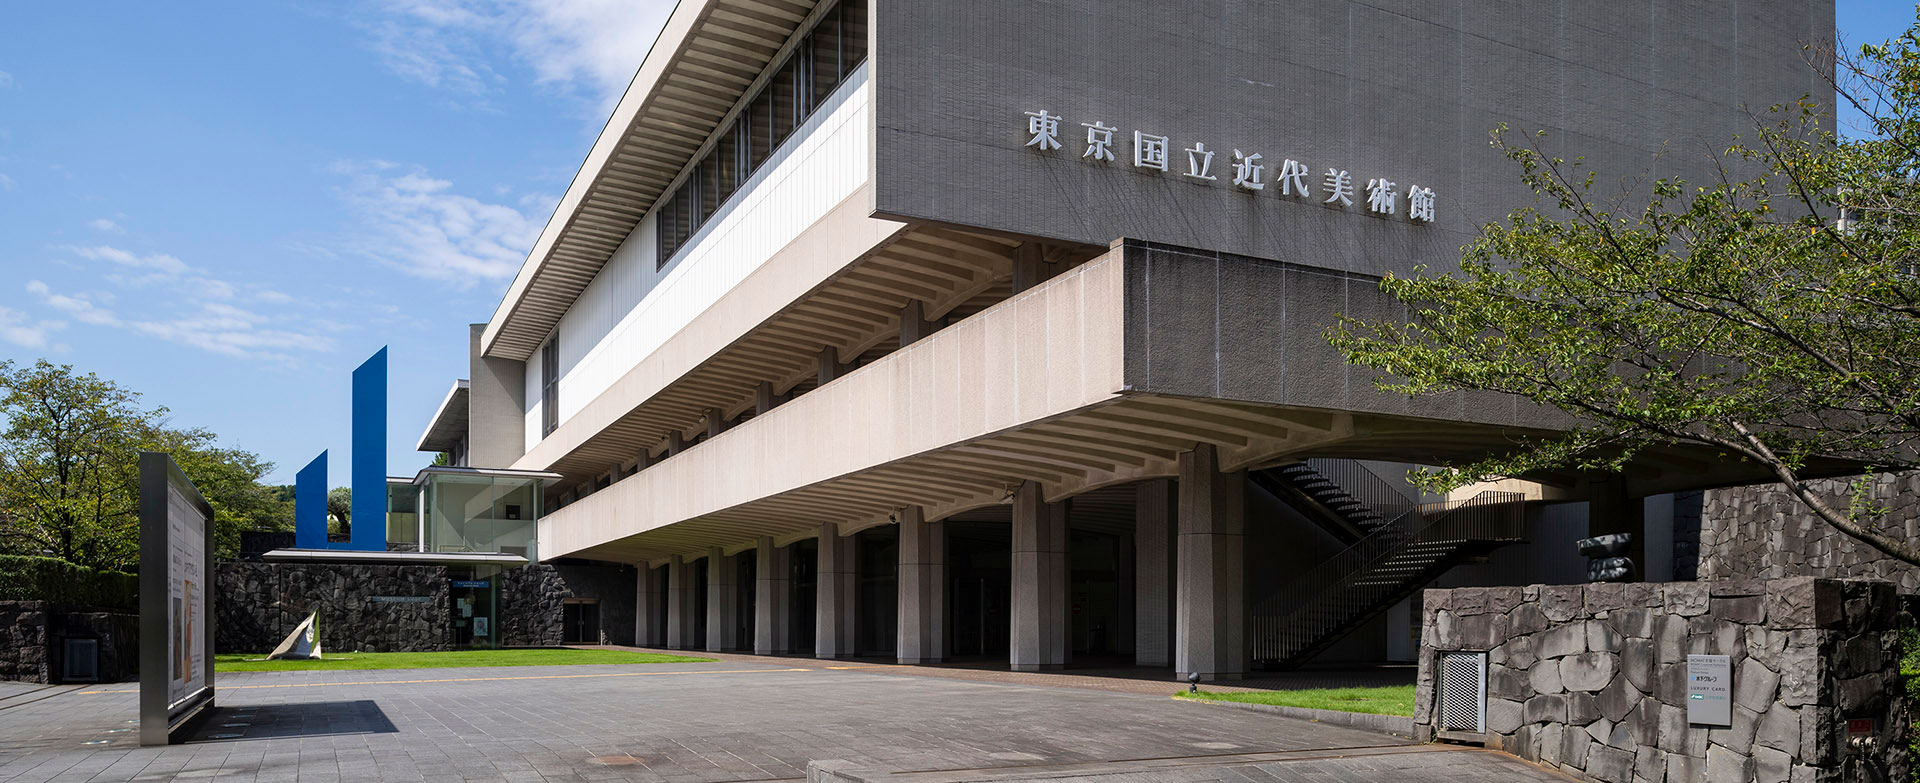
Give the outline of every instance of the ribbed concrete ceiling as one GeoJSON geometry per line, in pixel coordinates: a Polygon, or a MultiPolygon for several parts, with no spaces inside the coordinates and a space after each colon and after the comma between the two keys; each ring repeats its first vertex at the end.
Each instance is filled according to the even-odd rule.
{"type": "Polygon", "coordinates": [[[817,5],[813,0],[685,0],[676,9],[487,327],[482,344],[486,356],[524,361],[530,357],[613,254],[731,112],[817,5]]]}

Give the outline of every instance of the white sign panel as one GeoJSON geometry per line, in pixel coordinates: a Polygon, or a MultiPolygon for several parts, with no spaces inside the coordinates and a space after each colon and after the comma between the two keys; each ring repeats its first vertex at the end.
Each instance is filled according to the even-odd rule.
{"type": "Polygon", "coordinates": [[[1689,655],[1687,659],[1687,717],[1690,724],[1706,726],[1731,727],[1731,703],[1732,681],[1730,657],[1725,655],[1689,655]]]}
{"type": "Polygon", "coordinates": [[[168,486],[168,568],[170,667],[168,682],[168,706],[174,708],[207,685],[207,677],[200,659],[205,635],[209,630],[207,617],[206,558],[205,546],[207,521],[178,487],[168,486]]]}

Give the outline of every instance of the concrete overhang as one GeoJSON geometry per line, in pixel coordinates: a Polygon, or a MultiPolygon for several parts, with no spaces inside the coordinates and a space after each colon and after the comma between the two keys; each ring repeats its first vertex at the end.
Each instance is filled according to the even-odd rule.
{"type": "Polygon", "coordinates": [[[620,245],[707,144],[709,137],[735,115],[735,106],[762,81],[762,72],[790,49],[790,40],[815,10],[815,0],[683,0],[674,9],[484,331],[481,344],[483,356],[527,361],[620,245]]]}
{"type": "Polygon", "coordinates": [[[528,562],[524,556],[502,553],[388,551],[366,551],[286,548],[268,551],[260,556],[266,561],[284,562],[399,565],[486,565],[519,566],[528,562]]]}
{"type": "Polygon", "coordinates": [[[470,386],[468,379],[461,379],[456,381],[446,394],[417,444],[417,450],[425,452],[452,452],[460,440],[467,435],[470,386]]]}

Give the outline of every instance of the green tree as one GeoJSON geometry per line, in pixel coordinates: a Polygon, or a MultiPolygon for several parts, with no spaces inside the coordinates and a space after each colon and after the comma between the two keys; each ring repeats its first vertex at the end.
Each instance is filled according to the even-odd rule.
{"type": "Polygon", "coordinates": [[[1894,558],[1920,565],[1920,548],[1885,523],[1863,476],[1851,498],[1830,504],[1809,482],[1810,467],[1839,460],[1870,473],[1919,468],[1920,418],[1920,186],[1920,24],[1897,39],[1834,57],[1838,99],[1864,116],[1863,127],[1840,134],[1819,100],[1775,107],[1723,158],[1718,181],[1701,184],[1666,179],[1620,196],[1580,162],[1550,156],[1534,138],[1496,131],[1493,144],[1513,161],[1541,202],[1488,227],[1466,248],[1459,273],[1389,276],[1381,286],[1411,311],[1406,321],[1343,321],[1329,336],[1350,361],[1383,372],[1380,388],[1413,394],[1489,389],[1520,396],[1568,412],[1580,423],[1564,434],[1526,442],[1513,452],[1427,474],[1426,482],[1439,488],[1558,466],[1615,471],[1644,448],[1680,444],[1707,447],[1765,470],[1822,520],[1894,558]]]}
{"type": "Polygon", "coordinates": [[[0,547],[9,552],[44,555],[99,569],[133,570],[138,564],[138,454],[142,451],[169,452],[215,510],[216,553],[230,556],[236,552],[241,529],[285,529],[291,525],[291,502],[258,482],[273,467],[254,453],[219,447],[215,435],[203,429],[169,429],[166,408],[142,409],[137,393],[100,378],[42,360],[28,368],[0,362],[0,485],[0,547]]]}

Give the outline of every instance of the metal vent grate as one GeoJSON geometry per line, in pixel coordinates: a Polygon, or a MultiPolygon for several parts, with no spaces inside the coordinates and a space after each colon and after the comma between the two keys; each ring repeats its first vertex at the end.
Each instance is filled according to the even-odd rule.
{"type": "Polygon", "coordinates": [[[1486,654],[1478,652],[1451,652],[1440,654],[1436,701],[1438,706],[1437,727],[1440,731],[1485,733],[1486,677],[1486,654]]]}

